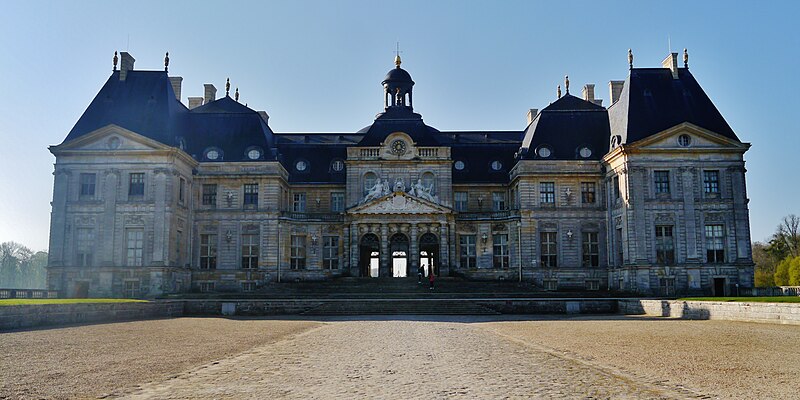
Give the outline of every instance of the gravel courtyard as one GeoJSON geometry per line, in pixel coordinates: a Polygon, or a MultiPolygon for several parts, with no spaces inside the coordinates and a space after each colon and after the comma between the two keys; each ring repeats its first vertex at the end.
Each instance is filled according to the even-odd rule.
{"type": "Polygon", "coordinates": [[[190,318],[95,325],[43,330],[0,333],[0,398],[244,398],[341,399],[364,398],[655,398],[788,398],[800,391],[800,327],[715,321],[690,321],[610,316],[569,318],[513,317],[348,318],[316,320],[234,320],[215,318],[190,318]]]}

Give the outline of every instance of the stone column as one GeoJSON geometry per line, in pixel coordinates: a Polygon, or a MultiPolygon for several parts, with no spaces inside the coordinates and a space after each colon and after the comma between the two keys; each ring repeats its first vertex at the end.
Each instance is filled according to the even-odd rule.
{"type": "Polygon", "coordinates": [[[415,275],[419,265],[418,228],[417,223],[411,223],[410,232],[409,257],[409,261],[411,265],[411,269],[415,275]]]}
{"type": "Polygon", "coordinates": [[[69,263],[66,256],[65,245],[67,220],[66,209],[66,205],[68,198],[69,179],[72,174],[69,169],[58,168],[54,173],[55,176],[52,207],[48,262],[49,266],[63,266],[69,263]]]}
{"type": "Polygon", "coordinates": [[[350,261],[351,275],[355,276],[359,276],[360,271],[359,270],[359,256],[360,258],[359,249],[359,229],[357,223],[351,223],[350,232],[351,237],[350,244],[350,261]]]}
{"type": "Polygon", "coordinates": [[[388,227],[386,223],[381,223],[380,228],[380,256],[379,277],[391,277],[391,269],[390,262],[391,258],[389,253],[388,232],[388,227]]]}
{"type": "Polygon", "coordinates": [[[446,223],[440,221],[439,226],[439,232],[440,246],[439,250],[440,254],[439,256],[441,261],[440,260],[439,272],[440,276],[445,276],[449,275],[449,269],[450,263],[448,241],[448,236],[449,234],[446,223]]]}
{"type": "Polygon", "coordinates": [[[455,267],[458,262],[458,255],[456,251],[456,240],[457,242],[456,233],[455,222],[451,221],[450,220],[448,228],[448,235],[449,247],[448,247],[451,260],[451,267],[455,267]]]}
{"type": "MultiPolygon", "coordinates": [[[[116,265],[124,265],[123,256],[119,248],[120,256],[115,258],[115,242],[118,243],[125,241],[124,237],[118,238],[116,234],[116,208],[120,171],[116,169],[107,170],[104,178],[105,180],[103,190],[103,201],[104,207],[101,226],[97,237],[103,237],[102,244],[102,249],[99,249],[101,254],[101,261],[103,265],[115,265],[116,258],[116,265]]],[[[120,233],[124,236],[124,232],[120,233]]]]}
{"type": "Polygon", "coordinates": [[[165,263],[165,257],[168,253],[169,243],[167,229],[166,213],[168,197],[167,194],[167,181],[168,171],[165,169],[156,169],[154,175],[154,206],[155,210],[154,215],[154,238],[152,252],[152,265],[163,266],[165,263]]]}
{"type": "Polygon", "coordinates": [[[682,177],[682,190],[684,207],[685,235],[687,254],[687,262],[700,262],[700,258],[697,247],[697,230],[695,218],[695,213],[694,176],[696,168],[683,167],[678,169],[682,177]]]}
{"type": "Polygon", "coordinates": [[[350,244],[351,240],[350,235],[350,229],[346,225],[343,229],[343,233],[342,238],[343,242],[342,244],[343,254],[341,255],[343,275],[349,275],[350,269],[350,244]]]}
{"type": "Polygon", "coordinates": [[[729,167],[726,172],[731,176],[734,211],[734,224],[736,243],[736,258],[741,261],[747,261],[751,259],[750,248],[750,232],[746,190],[745,185],[745,169],[741,166],[729,167]]]}

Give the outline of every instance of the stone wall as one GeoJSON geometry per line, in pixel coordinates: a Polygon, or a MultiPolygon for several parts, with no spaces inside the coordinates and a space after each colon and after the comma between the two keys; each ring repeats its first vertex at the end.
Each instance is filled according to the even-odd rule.
{"type": "Polygon", "coordinates": [[[710,319],[719,320],[774,323],[800,325],[800,304],[784,303],[734,302],[692,301],[670,300],[640,300],[636,299],[626,300],[618,300],[620,313],[628,315],[642,315],[700,320],[706,320],[710,319]]]}
{"type": "Polygon", "coordinates": [[[159,301],[157,302],[116,303],[92,303],[2,306],[0,306],[0,331],[6,330],[61,325],[91,323],[105,323],[118,321],[181,317],[184,312],[184,301],[159,301]]]}

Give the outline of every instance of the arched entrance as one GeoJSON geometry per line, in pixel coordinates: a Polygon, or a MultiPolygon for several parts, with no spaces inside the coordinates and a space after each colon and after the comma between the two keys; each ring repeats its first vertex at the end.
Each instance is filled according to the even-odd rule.
{"type": "Polygon", "coordinates": [[[429,268],[433,268],[434,275],[439,275],[439,242],[437,236],[431,233],[425,233],[419,238],[420,261],[420,265],[424,266],[426,276],[429,272],[429,268]]]}
{"type": "Polygon", "coordinates": [[[359,262],[360,276],[365,277],[379,277],[380,255],[380,240],[377,235],[370,233],[363,235],[359,243],[359,262]]]}
{"type": "Polygon", "coordinates": [[[390,247],[392,276],[395,277],[407,277],[409,273],[408,271],[409,265],[409,240],[407,236],[401,233],[395,233],[390,239],[390,247]]]}

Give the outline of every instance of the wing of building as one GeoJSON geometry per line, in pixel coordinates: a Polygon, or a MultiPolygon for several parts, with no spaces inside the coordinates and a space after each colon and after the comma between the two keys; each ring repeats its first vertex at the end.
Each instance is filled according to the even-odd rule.
{"type": "Polygon", "coordinates": [[[144,297],[192,291],[255,291],[269,282],[356,277],[402,277],[415,274],[420,266],[437,274],[491,280],[523,280],[547,290],[615,290],[664,295],[698,293],[722,295],[754,284],[743,156],[750,144],[741,142],[689,71],[685,53],[683,67],[678,67],[678,53],[669,54],[660,68],[632,68],[624,81],[610,81],[610,107],[594,97],[594,85],[584,85],[581,97],[571,95],[567,79],[564,94],[540,111],[530,109],[527,126],[518,131],[441,131],[426,124],[413,107],[413,81],[398,59],[384,79],[384,108],[372,124],[358,131],[337,133],[277,133],[270,130],[268,114],[238,103],[238,91],[217,99],[215,86],[206,84],[203,97],[188,97],[188,107],[181,102],[181,80],[165,71],[136,71],[133,57],[124,52],[113,73],[64,140],[49,150],[56,156],[48,273],[48,287],[76,297],[144,297]]]}

